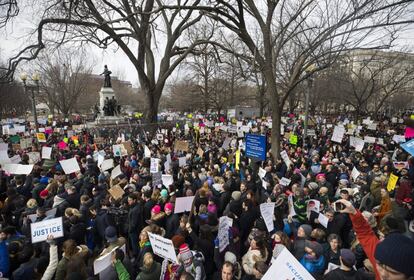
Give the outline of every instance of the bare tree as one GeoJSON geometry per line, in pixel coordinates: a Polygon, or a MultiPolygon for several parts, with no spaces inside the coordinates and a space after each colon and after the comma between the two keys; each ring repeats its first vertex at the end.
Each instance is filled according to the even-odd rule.
{"type": "Polygon", "coordinates": [[[37,65],[42,78],[40,82],[41,90],[43,99],[48,105],[51,112],[57,111],[62,113],[66,117],[71,113],[79,99],[87,93],[88,85],[90,81],[90,75],[92,71],[92,65],[88,65],[88,61],[84,52],[78,51],[74,52],[67,49],[60,49],[53,55],[46,55],[41,57],[37,65]]]}
{"type": "MultiPolygon", "coordinates": [[[[26,111],[31,109],[31,101],[29,97],[25,95],[23,86],[15,81],[5,81],[0,79],[0,96],[1,100],[0,105],[0,119],[8,117],[15,117],[25,115],[26,111]]],[[[0,78],[2,73],[4,71],[0,71],[0,78]]]]}
{"type": "MultiPolygon", "coordinates": [[[[272,111],[273,126],[271,138],[273,157],[279,157],[280,141],[280,124],[283,107],[287,99],[297,86],[315,72],[330,66],[342,51],[359,47],[372,48],[389,47],[399,26],[412,22],[407,6],[412,2],[408,0],[393,1],[383,0],[333,0],[329,1],[309,0],[289,1],[291,0],[271,1],[235,0],[214,0],[201,7],[205,14],[238,36],[248,49],[249,53],[236,53],[237,56],[253,62],[264,75],[269,94],[272,111]],[[311,65],[315,65],[311,71],[307,71],[311,65]],[[379,32],[383,32],[383,36],[379,36],[379,32]]],[[[222,36],[215,44],[230,52],[234,52],[226,41],[226,36],[222,36]]],[[[185,7],[192,10],[194,7],[185,7]]]]}
{"type": "Polygon", "coordinates": [[[13,71],[19,62],[36,57],[46,44],[44,40],[46,34],[59,35],[59,38],[52,38],[55,43],[59,43],[70,41],[78,41],[92,43],[102,48],[106,48],[113,44],[124,52],[136,69],[141,88],[147,99],[149,109],[145,115],[149,122],[157,122],[158,105],[167,79],[186,56],[193,52],[195,47],[206,42],[204,38],[195,38],[192,42],[182,39],[183,34],[202,19],[203,15],[192,10],[180,10],[180,4],[194,8],[198,6],[201,0],[168,1],[177,5],[175,9],[167,9],[163,0],[103,1],[86,0],[82,1],[67,1],[53,0],[44,2],[44,14],[37,27],[38,41],[22,50],[9,60],[9,68],[13,71]],[[160,57],[160,64],[156,64],[155,55],[160,57]]]}
{"type": "Polygon", "coordinates": [[[0,1],[0,28],[4,27],[10,19],[18,15],[19,11],[19,9],[18,4],[16,0],[4,0],[0,1]]]}

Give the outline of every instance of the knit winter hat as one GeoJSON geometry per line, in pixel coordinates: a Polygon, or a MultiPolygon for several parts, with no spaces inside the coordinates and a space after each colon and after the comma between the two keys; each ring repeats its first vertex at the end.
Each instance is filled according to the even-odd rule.
{"type": "Polygon", "coordinates": [[[168,191],[166,189],[162,189],[160,193],[161,197],[166,198],[168,197],[168,191]]]}
{"type": "Polygon", "coordinates": [[[164,211],[168,210],[173,211],[173,207],[174,208],[172,203],[168,202],[169,203],[166,203],[164,207],[164,211]]]}
{"type": "Polygon", "coordinates": [[[179,247],[179,251],[180,259],[185,263],[189,261],[191,261],[192,257],[193,257],[192,253],[189,248],[187,244],[185,243],[179,247]]]}
{"type": "Polygon", "coordinates": [[[307,237],[310,236],[310,235],[312,231],[312,227],[310,225],[306,224],[302,224],[301,226],[300,224],[300,229],[301,227],[304,231],[307,237]]]}
{"type": "Polygon", "coordinates": [[[401,234],[397,233],[392,233],[385,238],[382,242],[378,243],[375,252],[375,258],[378,262],[387,266],[395,270],[404,274],[408,277],[414,276],[414,267],[413,263],[414,257],[414,241],[407,237],[401,234]]]}
{"type": "Polygon", "coordinates": [[[151,212],[155,214],[159,214],[161,211],[161,207],[159,205],[155,205],[152,209],[151,212]]]}
{"type": "Polygon", "coordinates": [[[307,247],[311,249],[315,254],[318,259],[323,253],[323,248],[321,244],[315,241],[310,241],[306,240],[305,243],[305,247],[307,247]]]}
{"type": "Polygon", "coordinates": [[[47,197],[49,193],[47,189],[43,189],[45,190],[42,190],[39,194],[41,198],[46,198],[47,197]]]}
{"type": "Polygon", "coordinates": [[[224,259],[225,261],[229,261],[230,262],[234,265],[237,261],[237,258],[235,254],[229,251],[228,250],[225,254],[224,259]]]}

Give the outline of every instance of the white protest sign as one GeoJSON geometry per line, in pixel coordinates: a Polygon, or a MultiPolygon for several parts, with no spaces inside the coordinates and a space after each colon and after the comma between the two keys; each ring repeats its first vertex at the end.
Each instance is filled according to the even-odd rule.
{"type": "Polygon", "coordinates": [[[402,143],[406,142],[405,136],[403,135],[394,135],[392,139],[394,142],[398,143],[402,143]]]}
{"type": "Polygon", "coordinates": [[[280,184],[283,186],[289,186],[291,182],[291,180],[287,178],[283,177],[282,177],[280,181],[280,184]]]}
{"type": "Polygon", "coordinates": [[[163,174],[162,177],[162,181],[163,185],[167,187],[173,184],[174,183],[173,176],[171,175],[167,175],[163,174]]]}
{"type": "Polygon", "coordinates": [[[286,151],[285,150],[280,153],[281,157],[284,161],[287,167],[288,165],[288,168],[291,164],[292,163],[286,151]]]}
{"type": "Polygon", "coordinates": [[[108,170],[109,169],[113,168],[114,164],[114,160],[112,159],[106,159],[108,160],[104,160],[101,165],[101,170],[104,171],[108,170]]]}
{"type": "Polygon", "coordinates": [[[52,234],[54,238],[64,237],[64,234],[62,222],[62,218],[60,217],[58,218],[44,220],[40,222],[30,224],[31,232],[31,237],[32,243],[35,243],[47,240],[47,236],[52,234]]]}
{"type": "Polygon", "coordinates": [[[120,175],[122,174],[121,167],[122,166],[118,165],[112,170],[111,174],[111,178],[114,179],[120,175]]]}
{"type": "Polygon", "coordinates": [[[11,158],[10,159],[11,163],[13,163],[18,164],[21,160],[21,159],[20,155],[16,155],[11,158]]]}
{"type": "Polygon", "coordinates": [[[166,161],[164,164],[164,167],[165,171],[171,170],[170,169],[170,162],[166,161]]]}
{"type": "Polygon", "coordinates": [[[186,165],[186,157],[179,157],[178,161],[179,159],[179,167],[182,167],[186,165]]]}
{"type": "Polygon", "coordinates": [[[231,140],[232,140],[231,138],[227,137],[224,141],[221,147],[221,148],[225,149],[225,150],[229,148],[231,140]]]}
{"type": "Polygon", "coordinates": [[[309,216],[312,210],[313,211],[319,213],[320,205],[320,201],[312,199],[310,200],[308,200],[307,205],[307,214],[308,218],[309,216]]]}
{"type": "Polygon", "coordinates": [[[352,177],[354,181],[359,177],[361,173],[355,168],[357,167],[353,167],[351,174],[351,178],[352,177]]]}
{"type": "Polygon", "coordinates": [[[12,162],[11,161],[11,160],[8,156],[8,154],[7,150],[0,150],[0,164],[4,164],[12,162]]]}
{"type": "Polygon", "coordinates": [[[377,124],[375,123],[371,123],[367,125],[367,128],[370,130],[376,130],[377,128],[377,124]]]}
{"type": "Polygon", "coordinates": [[[363,149],[365,143],[364,140],[356,137],[351,136],[350,139],[350,146],[354,147],[356,151],[361,152],[363,149]]]}
{"type": "Polygon", "coordinates": [[[342,143],[342,140],[345,133],[345,128],[341,126],[335,126],[331,140],[334,142],[341,143],[342,143]]]}
{"type": "Polygon", "coordinates": [[[155,173],[159,172],[159,164],[158,164],[160,160],[157,158],[151,158],[150,161],[150,173],[155,173]]]}
{"type": "Polygon", "coordinates": [[[286,279],[289,280],[295,279],[296,280],[316,280],[300,263],[289,251],[287,248],[284,248],[277,258],[275,259],[270,267],[265,274],[261,279],[264,280],[286,279]]]}
{"type": "Polygon", "coordinates": [[[75,157],[70,159],[64,160],[59,161],[60,164],[62,168],[65,173],[66,174],[70,174],[75,172],[80,171],[80,168],[78,163],[75,157]]]}
{"type": "Polygon", "coordinates": [[[114,145],[112,146],[113,150],[113,153],[115,157],[116,157],[120,156],[119,157],[128,155],[128,153],[124,146],[125,145],[120,144],[114,145]]]}
{"type": "Polygon", "coordinates": [[[151,152],[149,148],[145,145],[144,148],[144,157],[146,158],[150,158],[151,156],[151,152]]]}
{"type": "Polygon", "coordinates": [[[265,222],[265,223],[269,233],[270,232],[274,230],[274,225],[273,220],[275,204],[274,202],[270,203],[264,203],[260,204],[260,212],[265,222]]]}
{"type": "Polygon", "coordinates": [[[365,142],[368,143],[375,143],[376,142],[376,138],[375,137],[365,136],[364,139],[365,142]]]}
{"type": "Polygon", "coordinates": [[[34,164],[40,161],[41,160],[41,156],[39,152],[30,152],[26,154],[29,156],[29,162],[30,164],[34,164]]]}
{"type": "Polygon", "coordinates": [[[51,159],[52,147],[43,146],[42,149],[42,159],[51,159]]]}
{"type": "Polygon", "coordinates": [[[230,243],[229,240],[229,229],[232,225],[233,221],[232,219],[226,216],[222,216],[219,220],[218,236],[219,242],[219,251],[222,252],[223,252],[230,243]]]}
{"type": "Polygon", "coordinates": [[[0,151],[7,151],[8,149],[8,143],[0,143],[0,151]]]}
{"type": "Polygon", "coordinates": [[[174,213],[178,213],[187,212],[191,211],[193,201],[195,197],[196,196],[193,196],[189,197],[180,197],[176,198],[174,213]]]}
{"type": "Polygon", "coordinates": [[[148,234],[150,241],[152,249],[155,255],[159,256],[162,258],[167,259],[175,263],[178,263],[177,257],[175,251],[174,246],[171,240],[163,237],[159,235],[148,232],[148,234]]]}
{"type": "Polygon", "coordinates": [[[262,180],[266,174],[266,170],[260,167],[258,173],[259,178],[262,180]]]}
{"type": "Polygon", "coordinates": [[[20,175],[26,175],[30,174],[33,168],[33,165],[14,164],[5,164],[3,168],[5,171],[11,174],[20,175]]]}
{"type": "Polygon", "coordinates": [[[326,228],[327,228],[329,220],[328,217],[327,217],[321,213],[319,213],[318,220],[320,224],[326,228]]]}
{"type": "Polygon", "coordinates": [[[103,271],[110,266],[111,266],[112,262],[112,254],[115,250],[119,248],[119,246],[118,246],[114,248],[110,251],[110,252],[102,256],[95,260],[93,264],[94,270],[94,274],[96,275],[103,271]]]}

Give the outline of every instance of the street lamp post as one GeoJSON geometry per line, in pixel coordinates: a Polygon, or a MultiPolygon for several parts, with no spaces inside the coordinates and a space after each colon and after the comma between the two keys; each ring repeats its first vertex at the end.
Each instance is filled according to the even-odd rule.
{"type": "MultiPolygon", "coordinates": [[[[310,93],[312,86],[312,78],[310,75],[307,80],[307,87],[305,93],[305,113],[304,130],[304,134],[303,145],[304,147],[306,143],[306,139],[308,135],[308,129],[309,113],[310,93]]],[[[314,65],[311,65],[305,70],[307,74],[312,73],[315,67],[314,65]]]]}
{"type": "Polygon", "coordinates": [[[35,86],[27,84],[27,74],[23,73],[20,78],[23,81],[25,94],[26,96],[28,92],[28,88],[31,92],[32,105],[33,117],[34,115],[35,130],[37,133],[38,129],[38,123],[36,107],[35,94],[34,88],[35,89],[36,87],[37,93],[38,95],[39,93],[39,86],[40,76],[36,73],[35,72],[32,76],[32,80],[35,82],[35,86]]]}

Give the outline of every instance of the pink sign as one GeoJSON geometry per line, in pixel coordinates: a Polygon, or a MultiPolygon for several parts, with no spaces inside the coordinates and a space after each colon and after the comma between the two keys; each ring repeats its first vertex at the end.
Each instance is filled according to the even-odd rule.
{"type": "Polygon", "coordinates": [[[413,138],[414,136],[414,128],[413,128],[407,126],[405,130],[405,138],[413,138]]]}
{"type": "Polygon", "coordinates": [[[67,145],[64,141],[62,141],[57,144],[57,145],[60,150],[62,150],[66,149],[67,145]]]}

